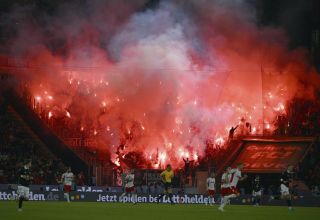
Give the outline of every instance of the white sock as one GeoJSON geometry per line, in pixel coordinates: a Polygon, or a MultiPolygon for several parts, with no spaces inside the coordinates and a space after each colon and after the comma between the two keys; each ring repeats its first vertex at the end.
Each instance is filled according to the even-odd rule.
{"type": "Polygon", "coordinates": [[[130,200],[134,203],[138,202],[137,201],[137,194],[132,194],[132,199],[130,200]]]}
{"type": "Polygon", "coordinates": [[[232,195],[225,196],[226,202],[227,204],[230,200],[231,199],[237,197],[235,194],[230,194],[232,195]]]}
{"type": "Polygon", "coordinates": [[[219,208],[223,209],[226,204],[227,204],[227,200],[229,200],[225,197],[227,196],[221,198],[221,203],[219,208]]]}
{"type": "Polygon", "coordinates": [[[127,194],[125,192],[121,194],[119,198],[121,198],[127,194]]]}
{"type": "Polygon", "coordinates": [[[64,196],[67,200],[67,202],[70,202],[69,193],[64,193],[64,196]]]}
{"type": "Polygon", "coordinates": [[[221,204],[222,208],[227,204],[229,203],[231,198],[235,198],[237,196],[235,194],[231,194],[233,195],[224,196],[221,201],[221,204]]]}

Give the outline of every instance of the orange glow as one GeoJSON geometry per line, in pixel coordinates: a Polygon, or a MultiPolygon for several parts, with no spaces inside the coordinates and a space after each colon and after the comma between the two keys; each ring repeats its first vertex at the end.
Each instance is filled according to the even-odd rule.
{"type": "Polygon", "coordinates": [[[225,141],[224,141],[223,137],[219,137],[215,139],[215,143],[219,145],[223,145],[225,141]]]}
{"type": "Polygon", "coordinates": [[[269,123],[266,124],[266,129],[270,129],[271,127],[269,123]]]}
{"type": "Polygon", "coordinates": [[[36,96],[35,98],[39,103],[41,101],[41,97],[40,96],[36,96]]]}
{"type": "Polygon", "coordinates": [[[120,162],[119,158],[117,158],[114,162],[115,165],[119,167],[121,165],[120,162]]]}
{"type": "MultiPolygon", "coordinates": [[[[91,10],[83,18],[83,10],[62,10],[59,16],[54,15],[47,26],[53,27],[48,38],[48,31],[40,25],[36,25],[26,19],[23,29],[16,27],[17,34],[10,41],[10,49],[16,49],[19,65],[12,62],[11,70],[20,70],[12,73],[25,88],[17,88],[19,94],[25,94],[32,109],[46,121],[48,115],[50,124],[67,129],[68,138],[83,137],[94,141],[97,152],[105,153],[108,158],[120,167],[121,155],[141,154],[137,158],[141,159],[142,167],[162,166],[166,161],[177,167],[183,166],[182,157],[197,160],[206,156],[209,147],[215,151],[227,148],[230,129],[239,125],[235,131],[235,135],[272,135],[276,130],[277,119],[287,117],[290,102],[297,97],[306,97],[311,100],[316,97],[315,92],[320,86],[320,78],[303,50],[293,50],[286,48],[288,40],[284,30],[279,27],[265,27],[257,24],[254,19],[256,12],[247,5],[246,1],[194,1],[163,1],[151,10],[140,10],[143,1],[131,1],[127,4],[117,1],[93,1],[91,10]],[[25,35],[37,40],[26,41],[25,35]],[[249,124],[251,128],[251,134],[245,129],[249,124]],[[65,23],[65,17],[71,20],[65,23]]],[[[10,16],[21,16],[18,12],[10,16]]],[[[31,10],[21,10],[26,13],[31,10]]]]}

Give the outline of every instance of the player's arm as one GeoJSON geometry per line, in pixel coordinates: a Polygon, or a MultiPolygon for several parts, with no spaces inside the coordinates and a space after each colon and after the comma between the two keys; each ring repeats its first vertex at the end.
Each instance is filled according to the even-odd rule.
{"type": "Polygon", "coordinates": [[[27,176],[23,174],[20,174],[20,177],[24,179],[27,179],[27,176]]]}
{"type": "Polygon", "coordinates": [[[20,178],[26,179],[26,178],[23,172],[22,171],[21,167],[19,170],[18,168],[18,174],[20,178]]]}
{"type": "Polygon", "coordinates": [[[65,175],[63,173],[60,180],[60,183],[63,183],[64,181],[64,179],[65,175]]]}
{"type": "Polygon", "coordinates": [[[284,184],[288,184],[289,182],[289,181],[286,175],[284,174],[286,173],[283,173],[280,179],[280,182],[284,184]]]}
{"type": "Polygon", "coordinates": [[[227,182],[227,175],[223,176],[222,177],[221,182],[222,184],[226,184],[227,182]]]}
{"type": "Polygon", "coordinates": [[[287,184],[290,182],[288,180],[284,179],[281,178],[280,180],[282,182],[280,183],[287,184]]]}
{"type": "Polygon", "coordinates": [[[244,180],[249,176],[246,174],[242,176],[240,176],[239,180],[242,181],[244,180]]]}
{"type": "Polygon", "coordinates": [[[125,182],[128,183],[132,180],[131,176],[129,175],[128,174],[125,178],[125,182]]]}
{"type": "Polygon", "coordinates": [[[165,171],[163,171],[160,175],[161,178],[164,183],[165,181],[165,171]]]}
{"type": "Polygon", "coordinates": [[[30,174],[26,174],[22,173],[21,172],[20,177],[28,181],[32,179],[32,176],[30,174]]]}

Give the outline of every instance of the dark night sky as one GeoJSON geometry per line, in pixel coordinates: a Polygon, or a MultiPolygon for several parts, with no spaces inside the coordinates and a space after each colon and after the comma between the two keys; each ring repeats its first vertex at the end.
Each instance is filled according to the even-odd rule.
{"type": "Polygon", "coordinates": [[[293,48],[300,46],[303,46],[308,48],[310,47],[312,26],[313,26],[312,19],[312,0],[257,0],[260,4],[259,6],[262,11],[260,15],[259,20],[262,25],[266,25],[279,26],[284,28],[290,40],[290,47],[293,48]]]}
{"type": "MultiPolygon", "coordinates": [[[[247,0],[257,8],[257,17],[259,25],[264,26],[272,26],[284,28],[288,35],[290,42],[290,48],[295,48],[301,46],[308,48],[310,48],[312,26],[314,25],[312,22],[312,8],[315,7],[311,4],[314,0],[247,0]]],[[[87,0],[1,0],[0,9],[0,16],[9,11],[14,5],[19,4],[21,5],[36,4],[38,8],[50,14],[54,14],[58,5],[68,2],[76,2],[83,5],[87,0]]],[[[161,0],[149,0],[145,7],[148,8],[156,7],[161,0]]],[[[6,38],[2,33],[1,41],[6,38]]]]}

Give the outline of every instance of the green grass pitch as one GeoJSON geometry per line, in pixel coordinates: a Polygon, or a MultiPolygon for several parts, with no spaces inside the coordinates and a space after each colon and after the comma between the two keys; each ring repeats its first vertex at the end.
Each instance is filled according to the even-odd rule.
{"type": "Polygon", "coordinates": [[[223,220],[287,220],[295,219],[300,220],[307,220],[320,219],[320,208],[316,208],[296,207],[293,211],[289,211],[285,206],[280,207],[262,206],[258,207],[233,205],[226,206],[226,211],[222,213],[217,210],[217,205],[213,206],[197,205],[185,205],[179,204],[175,205],[163,204],[139,204],[135,205],[131,204],[82,202],[73,203],[59,202],[28,202],[24,203],[24,208],[22,212],[17,212],[17,202],[13,201],[8,201],[4,202],[0,202],[0,220],[35,220],[39,219],[48,220],[103,220],[107,219],[112,220],[203,220],[208,220],[212,219],[223,220]]]}

